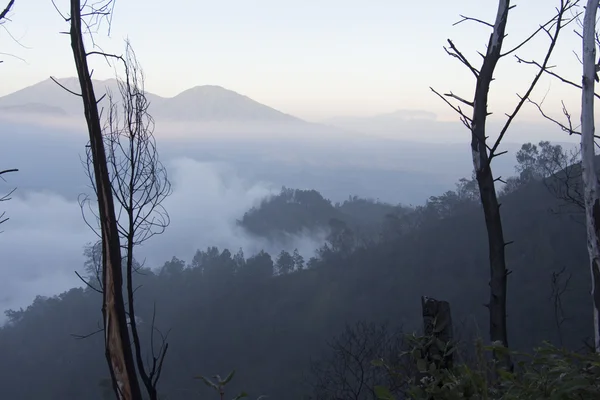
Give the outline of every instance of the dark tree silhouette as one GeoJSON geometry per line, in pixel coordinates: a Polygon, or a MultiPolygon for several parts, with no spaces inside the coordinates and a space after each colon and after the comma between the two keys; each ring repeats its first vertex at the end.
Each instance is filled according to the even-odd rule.
{"type": "MultiPolygon", "coordinates": [[[[490,28],[491,32],[481,66],[477,68],[452,41],[448,40],[449,47],[445,48],[447,53],[461,62],[473,75],[476,81],[475,92],[471,101],[451,92],[442,95],[431,87],[431,90],[459,114],[460,119],[471,133],[471,148],[473,164],[484,214],[488,239],[490,274],[489,322],[490,339],[508,346],[508,338],[506,318],[506,310],[507,278],[510,272],[507,268],[505,254],[506,244],[495,183],[502,177],[494,178],[491,166],[491,160],[507,152],[498,149],[510,126],[529,97],[547,66],[554,49],[561,30],[575,18],[565,19],[566,14],[576,5],[578,1],[560,0],[556,15],[543,24],[527,38],[508,50],[503,50],[503,45],[506,34],[506,27],[510,11],[514,8],[509,0],[499,0],[496,19],[493,24],[476,18],[463,16],[460,22],[474,22],[482,24],[490,28]],[[489,134],[486,130],[486,123],[489,115],[488,102],[490,87],[497,64],[501,59],[513,54],[540,34],[548,34],[549,43],[544,59],[534,77],[524,93],[518,95],[519,99],[514,109],[510,112],[495,141],[491,146],[487,143],[489,134]],[[473,111],[471,115],[463,110],[464,105],[473,111]]],[[[512,368],[510,360],[505,356],[505,366],[512,368]]]]}
{"type": "MultiPolygon", "coordinates": [[[[125,55],[119,58],[124,67],[124,79],[118,79],[119,94],[108,93],[108,109],[104,131],[104,137],[111,188],[116,201],[117,223],[122,248],[124,252],[128,319],[134,346],[137,369],[151,400],[157,400],[157,387],[168,345],[164,340],[155,354],[154,335],[151,335],[152,360],[149,365],[144,364],[141,342],[137,326],[134,296],[134,273],[136,269],[134,254],[134,248],[156,235],[163,233],[169,223],[169,217],[162,203],[172,192],[166,169],[159,160],[156,142],[153,134],[154,122],[148,110],[150,104],[145,94],[143,73],[130,44],[127,40],[125,55]]],[[[90,145],[87,149],[87,173],[95,192],[93,156],[90,145]]],[[[90,197],[84,195],[80,200],[81,207],[90,206],[90,197]]]]}
{"type": "Polygon", "coordinates": [[[106,357],[115,393],[118,399],[129,400],[137,400],[142,398],[135,366],[128,327],[122,288],[123,283],[121,250],[117,217],[116,215],[106,153],[105,149],[98,105],[88,64],[88,56],[95,54],[107,55],[98,51],[87,52],[83,40],[84,33],[88,33],[92,36],[92,26],[98,26],[105,20],[110,21],[114,4],[112,0],[81,4],[80,0],[70,0],[70,17],[62,16],[70,25],[70,33],[71,45],[80,86],[81,93],[70,92],[82,98],[89,137],[94,174],[94,185],[96,193],[102,248],[103,324],[105,339],[106,357]]]}

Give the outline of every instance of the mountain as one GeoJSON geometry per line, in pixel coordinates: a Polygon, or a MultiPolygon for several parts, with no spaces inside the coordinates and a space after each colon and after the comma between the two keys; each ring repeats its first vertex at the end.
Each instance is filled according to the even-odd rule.
{"type": "MultiPolygon", "coordinates": [[[[248,97],[219,86],[205,85],[189,89],[171,98],[166,98],[147,92],[146,94],[150,102],[150,111],[155,119],[168,120],[183,122],[187,121],[204,122],[226,121],[231,122],[262,122],[293,123],[304,122],[299,119],[252,100],[248,97]]],[[[0,98],[0,113],[25,113],[80,117],[83,109],[81,99],[59,86],[59,84],[74,92],[79,92],[77,78],[57,78],[58,84],[51,79],[43,81],[0,98]]],[[[118,94],[118,85],[115,79],[93,81],[97,98],[101,97],[109,90],[114,94],[118,94]]],[[[104,99],[99,105],[106,106],[108,101],[104,99]]]]}
{"type": "Polygon", "coordinates": [[[172,98],[162,99],[153,111],[156,118],[163,118],[176,120],[225,121],[287,122],[300,122],[301,120],[255,101],[245,96],[219,86],[205,85],[192,88],[185,91],[172,98]]]}

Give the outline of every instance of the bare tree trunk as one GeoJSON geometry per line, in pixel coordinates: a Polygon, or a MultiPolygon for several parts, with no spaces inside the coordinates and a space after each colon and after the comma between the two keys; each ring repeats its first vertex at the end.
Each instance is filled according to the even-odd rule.
{"type": "MultiPolygon", "coordinates": [[[[485,54],[482,54],[483,60],[480,70],[476,68],[451,40],[448,40],[449,46],[445,51],[466,66],[476,79],[476,87],[472,102],[451,92],[443,95],[432,88],[430,89],[460,115],[461,122],[470,130],[472,159],[487,229],[490,273],[490,298],[488,303],[491,341],[496,342],[508,347],[507,323],[506,318],[507,279],[509,272],[506,267],[505,252],[506,247],[495,183],[500,177],[494,178],[491,167],[491,160],[507,152],[498,150],[505,134],[534,89],[542,74],[547,71],[549,60],[553,52],[561,30],[575,18],[565,18],[566,13],[576,6],[578,0],[560,0],[556,15],[543,24],[529,36],[511,49],[502,51],[509,11],[514,8],[509,0],[499,0],[495,22],[490,23],[480,19],[461,15],[461,20],[457,23],[470,22],[482,24],[492,29],[485,54]],[[543,62],[525,60],[515,55],[519,62],[536,66],[538,70],[525,92],[517,95],[519,99],[513,111],[505,114],[507,118],[492,147],[487,142],[486,124],[488,115],[488,96],[496,65],[501,58],[511,55],[538,35],[546,35],[550,40],[543,62]],[[465,106],[471,107],[473,111],[471,117],[461,109],[465,106]]],[[[504,355],[500,361],[502,366],[512,369],[512,364],[508,355],[504,355]]]]}
{"type": "Polygon", "coordinates": [[[130,400],[142,399],[134,364],[127,325],[122,289],[122,279],[120,244],[112,192],[111,188],[97,103],[87,62],[87,56],[82,37],[81,5],[79,0],[71,0],[70,29],[71,44],[79,80],[92,153],[102,239],[103,271],[103,309],[106,355],[117,399],[130,400]]]}
{"type": "Polygon", "coordinates": [[[472,136],[471,145],[473,163],[484,213],[488,237],[490,272],[490,296],[489,305],[490,337],[491,341],[498,341],[508,348],[508,341],[506,317],[507,273],[505,257],[505,243],[498,201],[495,188],[495,184],[486,145],[486,121],[488,114],[487,106],[489,89],[497,62],[500,58],[510,4],[509,0],[500,0],[492,34],[489,41],[486,55],[477,79],[476,89],[473,105],[473,117],[471,127],[472,136]]]}
{"type": "Polygon", "coordinates": [[[597,11],[600,4],[600,0],[588,0],[583,23],[583,67],[582,90],[581,136],[582,177],[584,189],[584,198],[586,214],[587,244],[590,261],[590,266],[592,282],[592,287],[595,351],[600,353],[600,322],[599,318],[600,306],[600,231],[600,206],[598,180],[595,167],[594,136],[595,132],[594,111],[594,95],[595,77],[597,72],[596,57],[595,27],[597,11]]]}

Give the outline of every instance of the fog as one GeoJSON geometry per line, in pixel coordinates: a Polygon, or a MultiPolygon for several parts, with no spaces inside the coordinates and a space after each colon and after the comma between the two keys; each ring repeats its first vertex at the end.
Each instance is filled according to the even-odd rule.
{"type": "MultiPolygon", "coordinates": [[[[270,243],[247,234],[235,224],[246,211],[283,186],[301,189],[314,189],[336,203],[354,195],[397,204],[423,204],[427,198],[453,188],[458,179],[470,176],[472,168],[467,133],[459,122],[437,122],[435,115],[415,111],[358,119],[333,119],[322,125],[303,122],[217,86],[193,89],[171,99],[154,97],[158,118],[155,133],[161,158],[168,170],[174,192],[164,203],[172,222],[164,234],[156,236],[139,248],[135,258],[156,269],[174,256],[189,262],[196,251],[213,245],[235,252],[242,247],[247,257],[264,248],[274,256],[283,249],[293,251],[296,247],[306,259],[323,243],[324,235],[294,237],[284,243],[270,243]],[[206,104],[210,105],[199,120],[195,112],[206,104]]],[[[73,271],[83,269],[83,246],[97,239],[83,221],[77,198],[82,193],[91,193],[80,159],[88,138],[81,115],[76,115],[79,103],[57,91],[54,83],[46,82],[0,99],[0,105],[11,109],[0,113],[0,158],[3,168],[19,168],[19,172],[6,176],[7,182],[0,182],[0,194],[17,187],[12,200],[1,204],[10,220],[1,226],[5,232],[0,235],[0,294],[0,309],[26,307],[38,295],[49,296],[82,284],[73,271]]],[[[495,176],[513,175],[514,154],[524,141],[544,139],[545,126],[539,124],[516,124],[503,148],[508,154],[494,161],[495,176]]]]}
{"type": "MultiPolygon", "coordinates": [[[[274,255],[283,249],[293,251],[296,247],[305,257],[310,257],[323,238],[303,236],[291,237],[287,243],[273,243],[247,235],[235,222],[250,208],[275,191],[273,186],[265,182],[250,182],[240,177],[236,170],[226,163],[200,162],[187,158],[179,158],[167,163],[173,188],[173,194],[164,201],[172,222],[163,235],[155,236],[139,247],[135,257],[145,261],[145,266],[156,269],[174,256],[189,262],[197,249],[204,249],[209,246],[217,246],[221,249],[229,248],[233,253],[242,247],[247,256],[264,249],[274,255]]],[[[75,274],[75,270],[81,272],[84,260],[83,248],[86,244],[96,240],[94,233],[84,224],[78,202],[50,192],[19,192],[10,201],[3,203],[3,208],[11,219],[3,225],[4,232],[0,238],[0,252],[2,259],[0,270],[0,309],[26,307],[37,295],[50,296],[83,284],[75,274]]]]}

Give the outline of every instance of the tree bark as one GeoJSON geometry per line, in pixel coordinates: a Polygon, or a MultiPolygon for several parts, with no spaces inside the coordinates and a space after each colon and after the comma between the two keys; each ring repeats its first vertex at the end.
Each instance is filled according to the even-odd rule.
{"type": "Polygon", "coordinates": [[[129,400],[141,400],[141,393],[135,369],[126,318],[122,287],[123,283],[119,235],[116,219],[113,198],[108,171],[102,133],[96,99],[87,62],[87,56],[82,37],[81,7],[80,0],[71,0],[70,30],[71,44],[80,85],[92,154],[101,228],[103,264],[103,309],[106,357],[113,383],[113,387],[118,399],[129,400]]]}
{"type": "Polygon", "coordinates": [[[596,29],[595,25],[597,10],[600,4],[600,0],[588,0],[583,22],[583,63],[581,121],[581,140],[582,176],[584,191],[584,199],[586,215],[587,243],[590,262],[592,285],[594,341],[595,352],[600,352],[600,322],[599,318],[600,302],[600,231],[600,206],[598,182],[595,165],[594,136],[595,132],[594,109],[594,91],[596,71],[596,46],[595,37],[596,29]]]}

